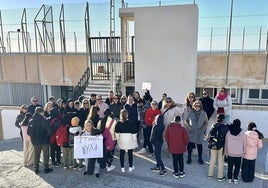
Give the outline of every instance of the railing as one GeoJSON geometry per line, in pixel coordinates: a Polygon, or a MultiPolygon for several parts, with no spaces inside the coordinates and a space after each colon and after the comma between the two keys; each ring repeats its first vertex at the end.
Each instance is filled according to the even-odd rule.
{"type": "Polygon", "coordinates": [[[124,81],[127,82],[134,82],[135,77],[134,66],[134,62],[124,62],[124,76],[125,74],[124,78],[124,81]]]}
{"type": "Polygon", "coordinates": [[[82,95],[85,90],[87,85],[88,85],[88,83],[90,76],[90,68],[87,68],[87,69],[78,83],[74,88],[73,86],[72,97],[73,99],[77,99],[78,97],[82,95]]]}

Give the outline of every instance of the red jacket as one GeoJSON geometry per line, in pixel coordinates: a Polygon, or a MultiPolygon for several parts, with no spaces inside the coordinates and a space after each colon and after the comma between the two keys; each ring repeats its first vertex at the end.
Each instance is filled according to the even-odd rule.
{"type": "Polygon", "coordinates": [[[150,108],[146,111],[145,116],[145,121],[146,125],[152,126],[152,124],[156,116],[162,113],[159,109],[152,110],[154,109],[150,108]]]}
{"type": "Polygon", "coordinates": [[[169,152],[173,154],[182,154],[186,152],[186,147],[189,141],[189,137],[187,131],[180,123],[174,122],[167,127],[165,134],[165,139],[167,143],[169,152]]]}

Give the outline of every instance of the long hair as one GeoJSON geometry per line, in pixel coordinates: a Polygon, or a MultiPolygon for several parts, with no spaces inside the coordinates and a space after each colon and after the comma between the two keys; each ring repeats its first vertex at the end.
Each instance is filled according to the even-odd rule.
{"type": "Polygon", "coordinates": [[[120,112],[120,121],[126,121],[128,118],[128,111],[124,109],[123,108],[120,112]]]}
{"type": "Polygon", "coordinates": [[[98,116],[98,111],[101,109],[97,106],[92,106],[91,105],[89,114],[87,118],[87,119],[91,119],[91,120],[95,119],[96,116],[98,116]]]}
{"type": "Polygon", "coordinates": [[[101,120],[101,125],[100,129],[102,133],[104,132],[106,125],[107,120],[108,118],[111,114],[111,110],[110,109],[106,109],[104,112],[105,117],[102,119],[101,120]]]}
{"type": "Polygon", "coordinates": [[[186,107],[191,106],[189,98],[189,96],[193,96],[194,98],[193,97],[193,101],[194,103],[196,101],[196,97],[194,93],[193,92],[189,92],[186,96],[185,98],[185,102],[187,105],[188,106],[186,107]]]}
{"type": "Polygon", "coordinates": [[[80,135],[82,135],[86,130],[86,124],[89,123],[91,124],[93,130],[94,125],[93,127],[93,121],[91,119],[87,119],[84,124],[84,128],[80,135]]]}
{"type": "Polygon", "coordinates": [[[258,133],[259,139],[260,139],[264,138],[263,134],[259,131],[258,132],[257,127],[255,123],[253,122],[249,122],[247,126],[247,129],[250,131],[254,131],[258,133]]]}

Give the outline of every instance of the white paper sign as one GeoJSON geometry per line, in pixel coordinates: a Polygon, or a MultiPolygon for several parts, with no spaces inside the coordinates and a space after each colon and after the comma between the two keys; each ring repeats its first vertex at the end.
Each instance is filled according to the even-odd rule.
{"type": "Polygon", "coordinates": [[[147,82],[143,82],[142,85],[142,89],[144,90],[148,89],[146,90],[151,90],[151,83],[147,82]]]}
{"type": "Polygon", "coordinates": [[[99,136],[75,136],[74,139],[74,158],[78,159],[85,158],[102,158],[103,156],[103,139],[102,135],[97,135],[99,136]]]}

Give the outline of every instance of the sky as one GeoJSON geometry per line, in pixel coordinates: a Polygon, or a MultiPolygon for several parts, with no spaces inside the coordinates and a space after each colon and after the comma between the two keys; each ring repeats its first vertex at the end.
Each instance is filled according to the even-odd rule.
{"type": "MultiPolygon", "coordinates": [[[[249,36],[248,41],[258,41],[258,35],[261,31],[261,35],[266,36],[268,25],[268,0],[233,0],[233,19],[232,24],[233,30],[233,34],[239,36],[239,41],[243,31],[243,26],[247,27],[245,33],[249,36]],[[250,35],[255,36],[255,38],[251,40],[250,35]]],[[[160,5],[183,4],[191,4],[195,2],[198,6],[199,10],[199,38],[204,37],[204,40],[209,40],[205,37],[212,31],[210,31],[213,26],[213,33],[224,38],[226,30],[225,28],[229,27],[230,21],[230,10],[231,0],[162,0],[160,5]]],[[[63,3],[64,5],[71,4],[86,4],[86,0],[7,0],[0,0],[0,11],[6,11],[12,9],[35,8],[39,9],[44,4],[57,4],[59,5],[63,3]]],[[[95,28],[99,28],[94,33],[104,33],[104,25],[109,24],[109,4],[110,0],[88,0],[89,4],[93,5],[90,11],[94,16],[91,21],[92,26],[91,27],[93,33],[95,28]],[[108,6],[98,6],[101,4],[105,4],[108,6]],[[98,11],[100,7],[105,11],[98,11]]],[[[128,7],[153,6],[159,6],[159,0],[124,0],[128,7]]],[[[81,14],[82,19],[83,11],[76,13],[70,11],[64,11],[71,14],[66,16],[72,17],[75,21],[77,15],[81,14]]],[[[118,6],[121,5],[121,0],[115,0],[118,6]]],[[[264,40],[262,46],[266,46],[264,40]]],[[[4,19],[8,22],[8,19],[4,19]]],[[[116,24],[119,27],[119,23],[116,24]]],[[[119,28],[118,32],[120,32],[119,28]]]]}

